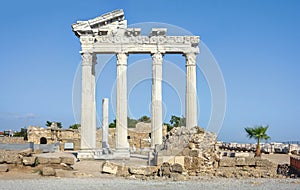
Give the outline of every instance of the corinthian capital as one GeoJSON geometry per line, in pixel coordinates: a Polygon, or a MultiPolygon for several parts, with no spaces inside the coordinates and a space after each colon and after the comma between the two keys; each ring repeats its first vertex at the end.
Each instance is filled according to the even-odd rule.
{"type": "Polygon", "coordinates": [[[163,54],[159,52],[152,54],[153,65],[154,64],[162,64],[163,58],[163,54]]]}
{"type": "Polygon", "coordinates": [[[128,55],[125,53],[118,53],[116,54],[117,60],[117,64],[120,65],[127,65],[127,61],[128,55]]]}
{"type": "Polygon", "coordinates": [[[186,59],[186,65],[196,65],[196,56],[198,56],[194,53],[185,53],[184,55],[186,59]]]}
{"type": "Polygon", "coordinates": [[[81,54],[82,58],[82,65],[92,65],[94,60],[95,60],[96,55],[93,54],[88,52],[85,52],[81,54]]]}

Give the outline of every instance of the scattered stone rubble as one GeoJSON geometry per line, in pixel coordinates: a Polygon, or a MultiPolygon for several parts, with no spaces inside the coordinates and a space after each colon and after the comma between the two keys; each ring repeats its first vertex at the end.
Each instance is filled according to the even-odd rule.
{"type": "Polygon", "coordinates": [[[72,170],[72,165],[74,165],[75,161],[75,157],[72,155],[61,156],[50,154],[38,154],[38,150],[37,152],[33,152],[32,149],[29,148],[21,151],[18,151],[0,150],[0,172],[7,172],[12,169],[17,168],[24,168],[31,169],[35,171],[39,171],[41,175],[46,176],[53,176],[56,174],[56,170],[72,170]]]}
{"type": "Polygon", "coordinates": [[[151,179],[162,178],[168,178],[174,180],[184,180],[188,179],[192,176],[199,176],[206,175],[211,176],[244,178],[248,177],[263,178],[269,178],[289,176],[283,171],[279,171],[277,164],[265,159],[250,157],[248,153],[230,155],[230,157],[221,157],[216,145],[216,134],[208,132],[201,128],[197,127],[190,129],[183,127],[171,129],[165,137],[162,145],[156,147],[155,157],[152,161],[153,166],[143,167],[138,168],[136,167],[121,166],[111,162],[106,161],[102,167],[102,173],[106,173],[131,178],[151,179]]]}

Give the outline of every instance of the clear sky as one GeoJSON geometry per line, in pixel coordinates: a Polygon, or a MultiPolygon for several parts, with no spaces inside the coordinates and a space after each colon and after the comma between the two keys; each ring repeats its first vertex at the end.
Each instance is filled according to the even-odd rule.
{"type": "MultiPolygon", "coordinates": [[[[300,61],[300,1],[294,0],[216,0],[164,1],[158,0],[146,1],[88,0],[90,1],[68,0],[61,1],[57,0],[47,1],[34,0],[20,1],[12,0],[1,2],[0,11],[0,62],[1,66],[0,73],[0,130],[11,129],[17,130],[28,125],[35,125],[44,126],[46,120],[59,121],[66,127],[76,122],[73,114],[72,99],[73,80],[81,59],[79,54],[80,48],[79,40],[72,32],[71,25],[78,20],[87,20],[116,9],[123,9],[129,24],[144,22],[161,22],[181,27],[196,35],[200,35],[202,40],[211,51],[217,61],[225,81],[227,96],[227,107],[224,122],[219,134],[219,140],[248,142],[243,127],[265,124],[271,125],[268,132],[273,141],[300,140],[300,99],[300,61]]],[[[131,117],[137,117],[150,114],[148,103],[151,97],[151,81],[147,80],[135,88],[129,98],[131,117]]],[[[198,71],[198,92],[201,112],[199,114],[199,125],[205,127],[208,123],[210,111],[210,104],[209,89],[201,72],[198,71]]],[[[103,75],[99,76],[97,86],[97,114],[101,116],[101,99],[110,94],[106,92],[107,84],[113,84],[116,69],[114,63],[105,68],[103,75]]],[[[168,108],[165,122],[171,114],[180,115],[180,110],[168,106],[173,99],[168,97],[172,90],[166,84],[163,95],[168,108]]],[[[145,57],[133,56],[129,58],[129,65],[145,57]]],[[[111,110],[110,120],[115,118],[111,110]]],[[[175,58],[183,62],[183,58],[175,58]]],[[[172,61],[173,57],[166,57],[172,61]]]]}

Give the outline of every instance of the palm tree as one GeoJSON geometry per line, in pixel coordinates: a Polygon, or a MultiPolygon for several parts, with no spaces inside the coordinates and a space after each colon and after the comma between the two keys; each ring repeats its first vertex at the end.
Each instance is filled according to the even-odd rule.
{"type": "Polygon", "coordinates": [[[257,126],[252,128],[250,127],[245,128],[246,133],[247,131],[247,135],[249,138],[253,138],[257,140],[257,144],[256,148],[255,157],[260,157],[261,155],[260,141],[263,140],[267,140],[271,138],[266,134],[266,132],[269,126],[267,124],[265,127],[261,125],[262,126],[257,126]]]}

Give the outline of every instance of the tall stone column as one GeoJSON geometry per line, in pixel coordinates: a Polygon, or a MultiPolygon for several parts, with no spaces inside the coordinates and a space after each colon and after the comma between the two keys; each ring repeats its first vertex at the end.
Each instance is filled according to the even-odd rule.
{"type": "Polygon", "coordinates": [[[109,123],[108,119],[110,118],[108,118],[109,112],[109,100],[108,98],[104,98],[102,102],[102,149],[106,149],[109,148],[108,138],[109,134],[108,130],[109,128],[109,124],[107,123],[109,123]]]}
{"type": "Polygon", "coordinates": [[[197,117],[198,113],[197,112],[197,100],[196,81],[196,54],[194,53],[187,53],[185,54],[186,60],[186,128],[190,128],[194,127],[198,125],[198,121],[197,117]]]}
{"type": "Polygon", "coordinates": [[[162,92],[162,68],[163,56],[161,53],[157,52],[157,53],[152,54],[152,58],[153,62],[152,67],[152,94],[151,115],[151,147],[153,148],[158,144],[162,144],[162,92]]]}
{"type": "Polygon", "coordinates": [[[116,152],[116,156],[124,157],[128,157],[129,155],[129,145],[127,137],[128,136],[127,125],[127,61],[128,55],[125,53],[119,53],[115,56],[117,56],[117,91],[116,96],[117,100],[116,102],[117,106],[116,111],[116,152]]]}
{"type": "Polygon", "coordinates": [[[91,157],[91,151],[96,149],[96,112],[95,89],[95,73],[96,55],[85,51],[82,55],[82,91],[81,114],[81,143],[82,157],[91,157]],[[86,154],[83,153],[86,151],[86,154]]]}

